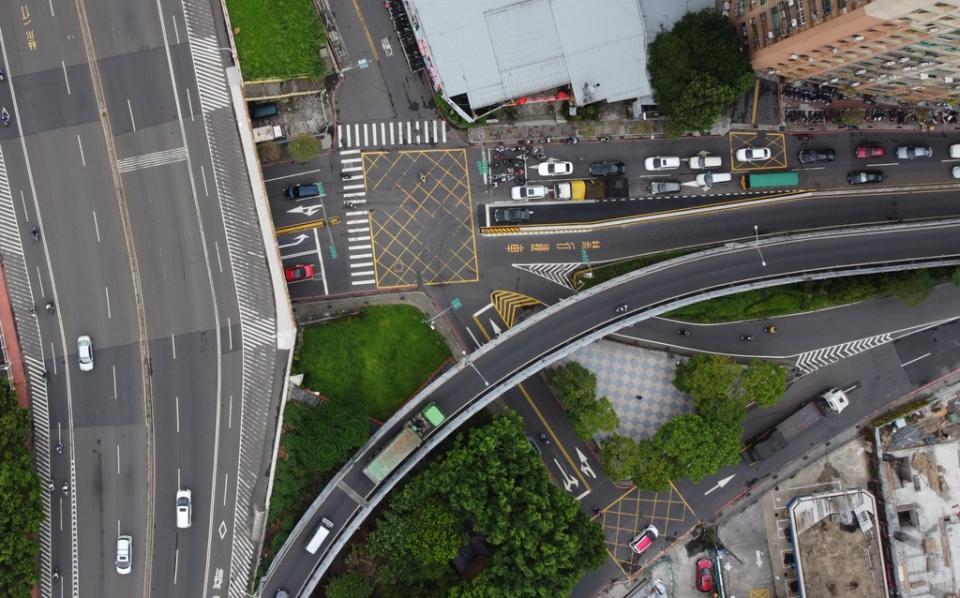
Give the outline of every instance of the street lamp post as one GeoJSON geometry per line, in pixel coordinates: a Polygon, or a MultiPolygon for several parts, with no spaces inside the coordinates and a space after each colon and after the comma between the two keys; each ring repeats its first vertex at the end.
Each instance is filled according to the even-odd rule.
{"type": "Polygon", "coordinates": [[[482,374],[476,367],[470,359],[465,350],[462,350],[461,352],[467,365],[469,365],[477,374],[483,382],[485,386],[490,386],[490,384],[482,374]]]}
{"type": "Polygon", "coordinates": [[[449,306],[431,318],[422,320],[422,323],[427,324],[431,329],[435,329],[434,321],[448,311],[452,309],[457,310],[462,307],[462,303],[458,298],[454,298],[451,302],[449,306]]]}
{"type": "Polygon", "coordinates": [[[759,245],[759,239],[758,226],[754,224],[755,238],[755,247],[760,257],[762,266],[766,266],[767,264],[765,260],[759,245]]]}

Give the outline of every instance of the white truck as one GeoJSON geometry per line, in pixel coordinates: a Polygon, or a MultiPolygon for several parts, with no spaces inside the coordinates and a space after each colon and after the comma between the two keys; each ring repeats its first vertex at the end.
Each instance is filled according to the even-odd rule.
{"type": "Polygon", "coordinates": [[[777,451],[787,446],[789,442],[828,416],[841,413],[849,404],[849,399],[845,391],[835,388],[830,388],[815,399],[807,402],[779,424],[753,441],[747,450],[747,456],[750,462],[756,462],[768,458],[777,451]]]}
{"type": "Polygon", "coordinates": [[[255,143],[263,143],[285,138],[285,135],[281,126],[279,125],[270,125],[253,128],[253,134],[255,143]]]}

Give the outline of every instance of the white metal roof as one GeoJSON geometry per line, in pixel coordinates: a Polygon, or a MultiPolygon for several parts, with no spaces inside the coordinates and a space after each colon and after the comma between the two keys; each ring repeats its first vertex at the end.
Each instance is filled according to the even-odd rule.
{"type": "Polygon", "coordinates": [[[646,68],[646,35],[639,0],[411,0],[415,17],[429,46],[431,58],[448,97],[467,94],[473,109],[569,84],[579,104],[602,100],[615,101],[652,95],[646,68]]]}

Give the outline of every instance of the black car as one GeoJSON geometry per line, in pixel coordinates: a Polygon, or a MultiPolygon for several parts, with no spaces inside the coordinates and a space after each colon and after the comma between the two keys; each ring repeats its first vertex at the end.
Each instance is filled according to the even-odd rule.
{"type": "Polygon", "coordinates": [[[650,192],[653,194],[676,193],[681,191],[681,184],[679,181],[671,180],[664,180],[660,181],[654,181],[650,183],[650,192]]]}
{"type": "Polygon", "coordinates": [[[314,197],[318,197],[323,195],[323,186],[319,183],[310,183],[306,184],[298,184],[285,188],[285,195],[287,199],[296,200],[314,197]]]}
{"type": "Polygon", "coordinates": [[[591,176],[598,177],[605,177],[620,176],[625,173],[625,165],[623,162],[609,161],[591,163],[589,171],[591,176]]]}
{"type": "Polygon", "coordinates": [[[848,183],[854,185],[858,184],[879,183],[883,181],[885,177],[881,171],[871,170],[865,170],[863,171],[852,171],[848,173],[848,183]]]}
{"type": "Polygon", "coordinates": [[[799,162],[803,164],[825,162],[833,161],[835,157],[835,152],[831,149],[806,149],[800,151],[798,155],[799,162]]]}
{"type": "Polygon", "coordinates": [[[525,208],[498,208],[494,210],[493,218],[495,223],[502,224],[521,224],[529,221],[532,211],[525,208]]]}

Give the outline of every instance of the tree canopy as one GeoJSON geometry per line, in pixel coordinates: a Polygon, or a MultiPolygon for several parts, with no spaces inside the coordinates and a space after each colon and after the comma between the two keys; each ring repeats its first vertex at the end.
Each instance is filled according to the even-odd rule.
{"type": "Polygon", "coordinates": [[[616,480],[631,479],[638,487],[659,491],[666,490],[671,480],[683,477],[698,481],[739,460],[742,447],[742,424],[748,404],[754,402],[763,407],[775,404],[786,391],[786,368],[774,363],[755,359],[745,368],[727,356],[698,354],[677,366],[674,381],[675,387],[694,398],[695,412],[675,417],[660,427],[653,437],[636,442],[624,436],[614,435],[601,442],[601,455],[606,473],[616,480]]]}
{"type": "Polygon", "coordinates": [[[687,13],[671,30],[659,32],[649,47],[647,67],[658,107],[670,120],[671,130],[677,134],[687,131],[702,131],[710,129],[726,107],[749,88],[754,78],[753,70],[729,19],[712,9],[706,9],[698,12],[687,13]]]}
{"type": "Polygon", "coordinates": [[[597,568],[605,558],[603,530],[582,513],[577,502],[551,482],[541,460],[527,442],[521,418],[511,411],[495,417],[491,423],[458,436],[453,447],[392,497],[389,506],[364,544],[356,548],[350,560],[357,566],[364,563],[378,595],[525,596],[555,596],[568,594],[585,569],[597,568]],[[481,539],[490,552],[488,565],[470,582],[457,577],[449,563],[471,536],[481,539]]]}
{"type": "Polygon", "coordinates": [[[4,378],[0,383],[0,564],[0,596],[29,596],[32,588],[38,577],[37,562],[39,551],[39,529],[44,516],[41,482],[32,467],[30,447],[28,443],[32,427],[30,411],[17,406],[16,395],[4,378]]]}
{"type": "Polygon", "coordinates": [[[596,376],[577,362],[569,362],[563,365],[546,370],[545,377],[563,407],[574,430],[581,439],[590,439],[598,432],[613,432],[619,425],[619,419],[609,400],[605,397],[596,397],[596,376]]]}

